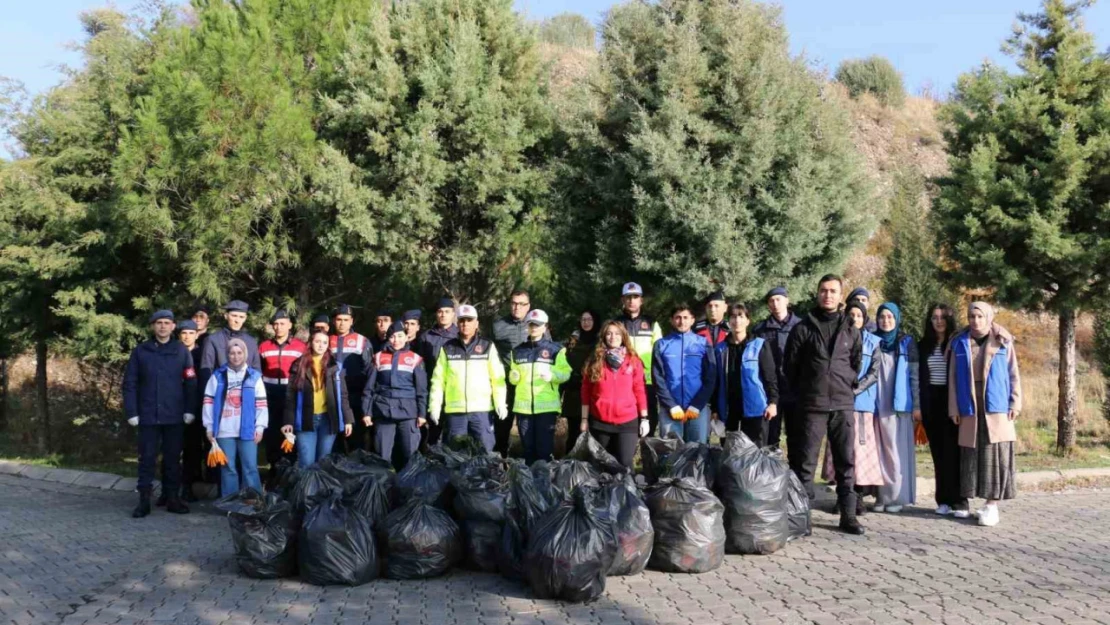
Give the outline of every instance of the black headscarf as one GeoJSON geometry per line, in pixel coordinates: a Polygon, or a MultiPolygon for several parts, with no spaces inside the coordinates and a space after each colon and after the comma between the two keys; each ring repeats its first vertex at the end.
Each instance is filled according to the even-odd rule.
{"type": "Polygon", "coordinates": [[[590,345],[591,346],[596,345],[598,339],[600,327],[603,321],[597,312],[591,309],[585,309],[579,315],[579,321],[577,330],[578,338],[578,344],[590,345]],[[584,313],[589,313],[593,319],[593,328],[589,331],[584,330],[581,326],[581,315],[584,313]]]}
{"type": "Polygon", "coordinates": [[[849,309],[855,308],[861,312],[863,316],[863,322],[865,327],[869,320],[868,312],[866,307],[862,303],[857,300],[852,300],[847,306],[845,311],[845,315],[847,315],[849,309]]]}

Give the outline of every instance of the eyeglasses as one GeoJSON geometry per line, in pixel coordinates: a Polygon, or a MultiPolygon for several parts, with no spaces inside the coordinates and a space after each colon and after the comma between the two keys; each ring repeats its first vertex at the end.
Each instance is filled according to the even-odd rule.
{"type": "Polygon", "coordinates": [[[512,303],[511,301],[511,307],[515,308],[522,307],[526,307],[530,306],[530,302],[517,302],[513,301],[512,303]]]}

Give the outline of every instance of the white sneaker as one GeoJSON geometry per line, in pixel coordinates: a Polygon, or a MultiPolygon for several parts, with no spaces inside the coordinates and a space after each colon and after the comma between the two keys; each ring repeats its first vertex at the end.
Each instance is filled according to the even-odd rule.
{"type": "Polygon", "coordinates": [[[960,519],[965,519],[970,518],[971,514],[970,510],[963,509],[965,510],[957,510],[953,511],[953,517],[960,519]]]}
{"type": "Polygon", "coordinates": [[[936,508],[935,513],[942,516],[947,516],[953,513],[953,512],[949,505],[945,504],[942,504],[936,508]]]}
{"type": "Polygon", "coordinates": [[[897,513],[901,512],[904,506],[902,505],[887,505],[885,509],[886,513],[897,513]]]}
{"type": "Polygon", "coordinates": [[[978,521],[979,525],[991,527],[995,526],[999,523],[1000,519],[999,511],[997,505],[991,505],[993,506],[988,506],[980,513],[978,521]]]}

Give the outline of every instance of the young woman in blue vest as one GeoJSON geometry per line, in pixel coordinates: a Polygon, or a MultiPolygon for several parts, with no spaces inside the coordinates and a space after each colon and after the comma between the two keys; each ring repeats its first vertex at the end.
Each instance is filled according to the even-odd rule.
{"type": "Polygon", "coordinates": [[[949,351],[949,416],[959,429],[961,495],[969,499],[976,497],[986,499],[986,505],[977,512],[979,525],[994,526],[999,522],[998,501],[1016,497],[1015,480],[1014,443],[1016,436],[1014,422],[1022,408],[1022,391],[1014,338],[1005,328],[993,323],[994,309],[986,302],[973,302],[968,309],[968,327],[953,337],[949,351]]]}
{"type": "Polygon", "coordinates": [[[228,342],[226,364],[216,369],[207,382],[203,399],[202,420],[209,440],[220,447],[227,459],[227,464],[220,468],[221,495],[226,496],[237,492],[245,486],[263,492],[257,462],[257,447],[268,424],[268,409],[265,389],[260,370],[247,366],[248,346],[241,338],[230,338],[228,342]]]}
{"type": "Polygon", "coordinates": [[[309,467],[330,452],[339,432],[342,431],[345,437],[350,437],[353,431],[354,417],[349,399],[346,377],[341,363],[331,356],[328,333],[317,330],[310,336],[309,351],[294,363],[290,370],[282,432],[286,434],[294,434],[298,466],[309,467]]]}
{"type": "MultiPolygon", "coordinates": [[[[855,491],[857,495],[856,511],[859,516],[866,512],[864,498],[868,496],[879,497],[878,488],[883,485],[883,477],[879,459],[877,431],[875,418],[877,395],[877,388],[873,385],[869,388],[858,391],[855,400],[853,445],[855,454],[855,491]]],[[[847,305],[846,313],[853,326],[861,330],[862,358],[858,378],[862,379],[871,371],[880,340],[876,335],[865,329],[869,322],[866,306],[862,301],[854,300],[847,305]]],[[[836,480],[832,458],[826,445],[823,477],[832,484],[836,480]]]]}
{"type": "Polygon", "coordinates": [[[931,306],[925,321],[925,333],[919,344],[920,374],[920,393],[923,421],[934,466],[936,511],[938,515],[953,515],[958,518],[966,518],[970,516],[967,499],[960,494],[958,427],[948,417],[948,364],[950,340],[956,329],[954,312],[948,305],[937,303],[931,306]]]}
{"type": "Polygon", "coordinates": [[[916,497],[916,469],[914,431],[916,422],[921,420],[919,393],[919,362],[916,340],[901,331],[901,312],[896,304],[888,302],[879,307],[874,335],[879,338],[879,349],[874,352],[870,370],[858,386],[865,390],[874,385],[876,390],[875,408],[878,449],[883,481],[874,511],[900,512],[904,506],[914,504],[916,497]]]}
{"type": "Polygon", "coordinates": [[[728,431],[740,431],[761,448],[767,445],[770,420],[777,416],[778,392],[778,377],[773,354],[769,343],[762,337],[748,335],[750,320],[746,306],[742,304],[731,304],[727,311],[727,325],[730,331],[725,340],[716,345],[718,368],[718,377],[716,389],[711,402],[714,421],[723,420],[728,431]]]}

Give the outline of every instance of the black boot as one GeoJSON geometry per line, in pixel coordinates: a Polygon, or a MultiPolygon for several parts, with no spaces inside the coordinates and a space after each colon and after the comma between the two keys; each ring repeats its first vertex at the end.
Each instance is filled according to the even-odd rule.
{"type": "Polygon", "coordinates": [[[133,510],[132,517],[135,518],[141,518],[150,514],[151,510],[151,491],[149,487],[144,489],[140,489],[140,501],[137,507],[133,510]]]}
{"type": "Polygon", "coordinates": [[[839,528],[846,533],[856,535],[863,535],[865,531],[862,525],[860,525],[856,516],[856,509],[858,500],[858,496],[854,493],[850,493],[845,495],[840,503],[840,517],[839,528]]]}
{"type": "Polygon", "coordinates": [[[192,484],[187,484],[182,486],[181,491],[181,499],[186,502],[196,502],[200,500],[194,493],[192,484]]]}
{"type": "Polygon", "coordinates": [[[856,494],[856,505],[855,507],[857,516],[862,516],[866,514],[867,510],[864,500],[863,496],[856,494]]]}
{"type": "Polygon", "coordinates": [[[167,512],[178,514],[186,514],[190,512],[189,508],[180,498],[175,497],[168,499],[166,506],[167,512]]]}
{"type": "Polygon", "coordinates": [[[155,502],[156,507],[162,507],[166,506],[167,502],[167,495],[164,489],[160,493],[155,502]]]}

